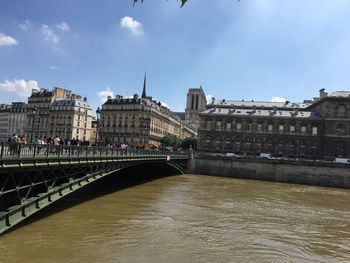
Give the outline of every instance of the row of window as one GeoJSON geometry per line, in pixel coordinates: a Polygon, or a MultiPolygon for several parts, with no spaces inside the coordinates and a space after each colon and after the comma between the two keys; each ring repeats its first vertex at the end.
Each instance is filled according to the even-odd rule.
{"type": "MultiPolygon", "coordinates": [[[[256,132],[261,132],[265,131],[272,132],[274,131],[274,125],[270,124],[266,125],[258,124],[256,126],[256,132]]],[[[308,131],[307,127],[303,125],[304,126],[300,126],[298,132],[297,129],[298,126],[293,125],[289,125],[288,127],[288,131],[292,133],[299,132],[303,133],[307,133],[308,131]]],[[[224,128],[229,131],[232,130],[232,123],[228,123],[224,126],[220,121],[216,121],[215,129],[219,131],[223,129],[224,128]]],[[[279,123],[278,127],[278,131],[281,132],[287,131],[285,125],[279,123]]],[[[244,128],[245,131],[253,131],[253,124],[246,124],[244,128]]],[[[244,126],[240,123],[236,123],[235,128],[238,131],[242,131],[244,126]]],[[[313,126],[311,130],[313,136],[318,134],[318,127],[314,126],[313,126]]],[[[207,122],[206,125],[206,129],[209,130],[212,128],[212,122],[207,122]]]]}

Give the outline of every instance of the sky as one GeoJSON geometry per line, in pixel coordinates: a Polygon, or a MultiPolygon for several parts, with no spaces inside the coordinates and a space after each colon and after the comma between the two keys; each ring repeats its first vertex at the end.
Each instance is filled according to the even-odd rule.
{"type": "Polygon", "coordinates": [[[163,102],[174,111],[184,111],[188,89],[202,87],[208,98],[240,100],[271,101],[288,101],[298,102],[318,96],[319,89],[324,88],[329,92],[350,89],[350,0],[344,0],[190,0],[182,9],[178,0],[146,0],[133,6],[132,0],[59,0],[0,0],[0,103],[9,103],[13,101],[26,101],[33,88],[45,88],[51,90],[55,86],[66,88],[88,99],[94,111],[103,103],[108,95],[131,96],[136,93],[141,94],[145,70],[147,74],[147,95],[163,102]]]}

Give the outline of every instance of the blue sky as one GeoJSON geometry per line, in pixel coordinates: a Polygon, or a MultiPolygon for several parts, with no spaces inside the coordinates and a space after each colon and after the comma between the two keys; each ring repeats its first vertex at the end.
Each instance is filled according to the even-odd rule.
{"type": "Polygon", "coordinates": [[[32,87],[51,89],[55,86],[67,88],[87,98],[95,110],[101,103],[101,97],[111,93],[126,96],[142,92],[144,72],[147,68],[148,94],[164,102],[174,111],[184,111],[187,89],[202,86],[206,94],[219,99],[271,100],[275,96],[292,101],[300,101],[317,96],[319,89],[324,87],[328,91],[349,90],[350,76],[350,0],[240,0],[191,0],[182,8],[177,0],[145,0],[143,4],[132,5],[132,0],[88,0],[63,0],[57,1],[45,0],[0,0],[0,102],[25,101],[32,87]]]}

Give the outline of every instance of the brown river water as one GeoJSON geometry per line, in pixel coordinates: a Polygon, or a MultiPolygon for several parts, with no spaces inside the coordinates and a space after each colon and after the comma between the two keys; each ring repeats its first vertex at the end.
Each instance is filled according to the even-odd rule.
{"type": "Polygon", "coordinates": [[[269,182],[194,175],[181,175],[151,179],[126,179],[122,176],[111,177],[70,196],[35,215],[26,222],[0,237],[0,262],[189,262],[345,262],[350,262],[350,190],[275,183],[269,182]]]}

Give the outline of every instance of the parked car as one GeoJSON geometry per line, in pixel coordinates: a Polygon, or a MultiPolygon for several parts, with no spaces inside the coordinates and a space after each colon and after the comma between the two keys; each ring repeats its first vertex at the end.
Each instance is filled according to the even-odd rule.
{"type": "Polygon", "coordinates": [[[265,159],[275,159],[272,155],[271,153],[260,153],[260,158],[265,159]]]}
{"type": "Polygon", "coordinates": [[[226,157],[228,157],[239,158],[240,156],[238,154],[234,153],[226,153],[226,157]]]}

